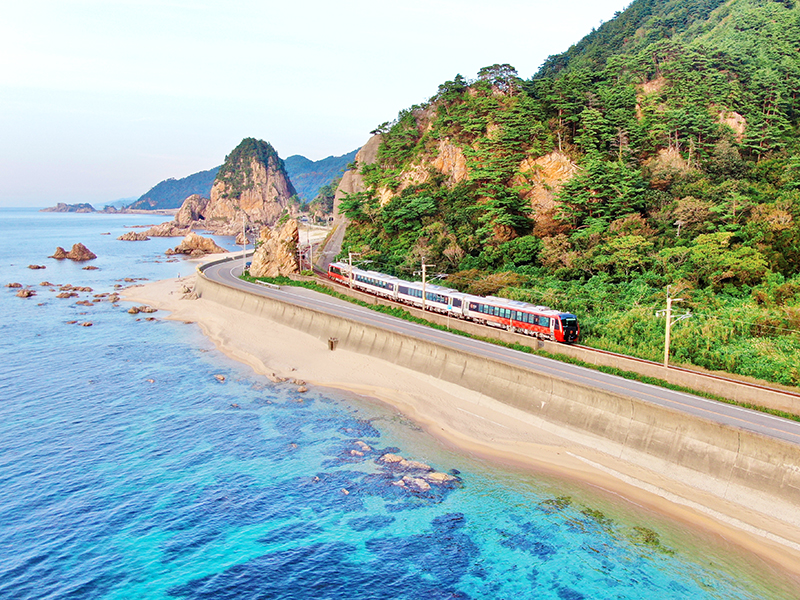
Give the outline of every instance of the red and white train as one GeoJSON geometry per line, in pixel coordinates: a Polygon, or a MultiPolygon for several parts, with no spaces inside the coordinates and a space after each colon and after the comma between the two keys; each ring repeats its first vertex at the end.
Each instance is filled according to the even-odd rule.
{"type": "Polygon", "coordinates": [[[358,269],[342,262],[334,262],[329,265],[327,275],[332,280],[365,292],[419,308],[511,331],[565,343],[576,343],[580,332],[577,317],[570,313],[563,313],[544,306],[538,306],[524,302],[495,297],[483,297],[471,295],[437,285],[425,283],[423,300],[423,283],[406,281],[396,277],[377,272],[358,269]]]}

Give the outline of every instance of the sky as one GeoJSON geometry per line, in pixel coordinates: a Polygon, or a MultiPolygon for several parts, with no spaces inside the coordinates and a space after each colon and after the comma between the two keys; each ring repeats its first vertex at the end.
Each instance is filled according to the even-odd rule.
{"type": "Polygon", "coordinates": [[[0,27],[0,206],[52,206],[57,202],[102,204],[122,198],[139,197],[164,178],[179,178],[220,165],[228,153],[246,136],[269,141],[283,159],[296,153],[313,160],[343,155],[365,144],[373,128],[396,117],[399,111],[433,97],[439,85],[459,74],[473,79],[481,67],[497,63],[511,63],[523,79],[533,76],[547,56],[564,51],[629,4],[631,0],[426,0],[286,0],[280,3],[269,0],[28,0],[4,4],[0,27]]]}

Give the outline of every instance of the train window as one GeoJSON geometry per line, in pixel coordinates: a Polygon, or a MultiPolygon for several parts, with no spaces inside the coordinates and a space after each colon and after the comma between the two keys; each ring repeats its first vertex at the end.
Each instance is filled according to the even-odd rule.
{"type": "Polygon", "coordinates": [[[539,325],[543,327],[548,327],[549,329],[550,323],[550,318],[545,316],[539,316],[539,325]]]}
{"type": "Polygon", "coordinates": [[[453,298],[452,301],[452,305],[457,308],[459,308],[462,306],[462,302],[461,299],[457,298],[453,298]]]}
{"type": "Polygon", "coordinates": [[[577,328],[578,324],[577,319],[574,317],[562,317],[561,320],[564,327],[567,328],[565,327],[577,328]]]}

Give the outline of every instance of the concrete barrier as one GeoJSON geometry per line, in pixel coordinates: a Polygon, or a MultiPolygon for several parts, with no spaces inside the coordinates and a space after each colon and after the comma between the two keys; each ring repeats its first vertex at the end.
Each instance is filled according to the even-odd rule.
{"type": "MultiPolygon", "coordinates": [[[[665,381],[671,384],[735,401],[800,415],[800,396],[795,393],[784,393],[779,389],[769,389],[767,382],[759,382],[765,386],[760,388],[728,379],[722,379],[699,372],[667,369],[662,364],[618,355],[595,352],[590,349],[537,339],[521,334],[453,318],[408,306],[401,307],[414,316],[447,327],[465,332],[475,336],[494,339],[506,343],[516,343],[552,354],[561,355],[594,365],[609,367],[665,381]]],[[[331,283],[330,287],[338,292],[371,304],[397,307],[397,303],[331,283]]]]}
{"type": "Polygon", "coordinates": [[[276,321],[311,335],[327,345],[330,338],[337,338],[339,348],[362,353],[454,383],[541,418],[545,421],[611,442],[622,459],[653,468],[651,457],[684,470],[678,479],[737,503],[750,504],[761,498],[784,502],[784,508],[800,505],[800,446],[693,416],[618,393],[598,389],[549,374],[530,370],[361,323],[234,289],[208,279],[201,274],[196,283],[197,296],[250,314],[276,321]]]}

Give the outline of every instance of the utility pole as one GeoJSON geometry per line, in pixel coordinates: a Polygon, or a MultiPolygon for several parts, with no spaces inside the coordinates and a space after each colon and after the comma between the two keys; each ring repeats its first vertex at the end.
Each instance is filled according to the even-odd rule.
{"type": "Polygon", "coordinates": [[[672,315],[672,303],[684,301],[682,298],[670,298],[670,286],[667,286],[667,307],[665,311],[658,311],[657,316],[666,316],[665,337],[664,360],[664,367],[669,369],[669,354],[671,338],[671,326],[679,321],[692,317],[691,312],[688,311],[684,314],[679,316],[673,320],[672,315]]]}
{"type": "Polygon", "coordinates": [[[243,261],[242,265],[243,265],[242,275],[244,275],[246,271],[246,245],[247,240],[246,236],[245,219],[245,214],[243,211],[242,216],[242,236],[243,244],[242,257],[243,261]]]}
{"type": "Polygon", "coordinates": [[[425,257],[422,257],[422,311],[424,312],[426,309],[425,305],[426,299],[426,268],[436,266],[432,264],[429,265],[425,263],[425,257]]]}
{"type": "Polygon", "coordinates": [[[349,274],[349,285],[352,289],[353,285],[353,278],[354,280],[353,273],[352,260],[353,256],[358,256],[362,254],[360,253],[348,252],[349,274]]]}

